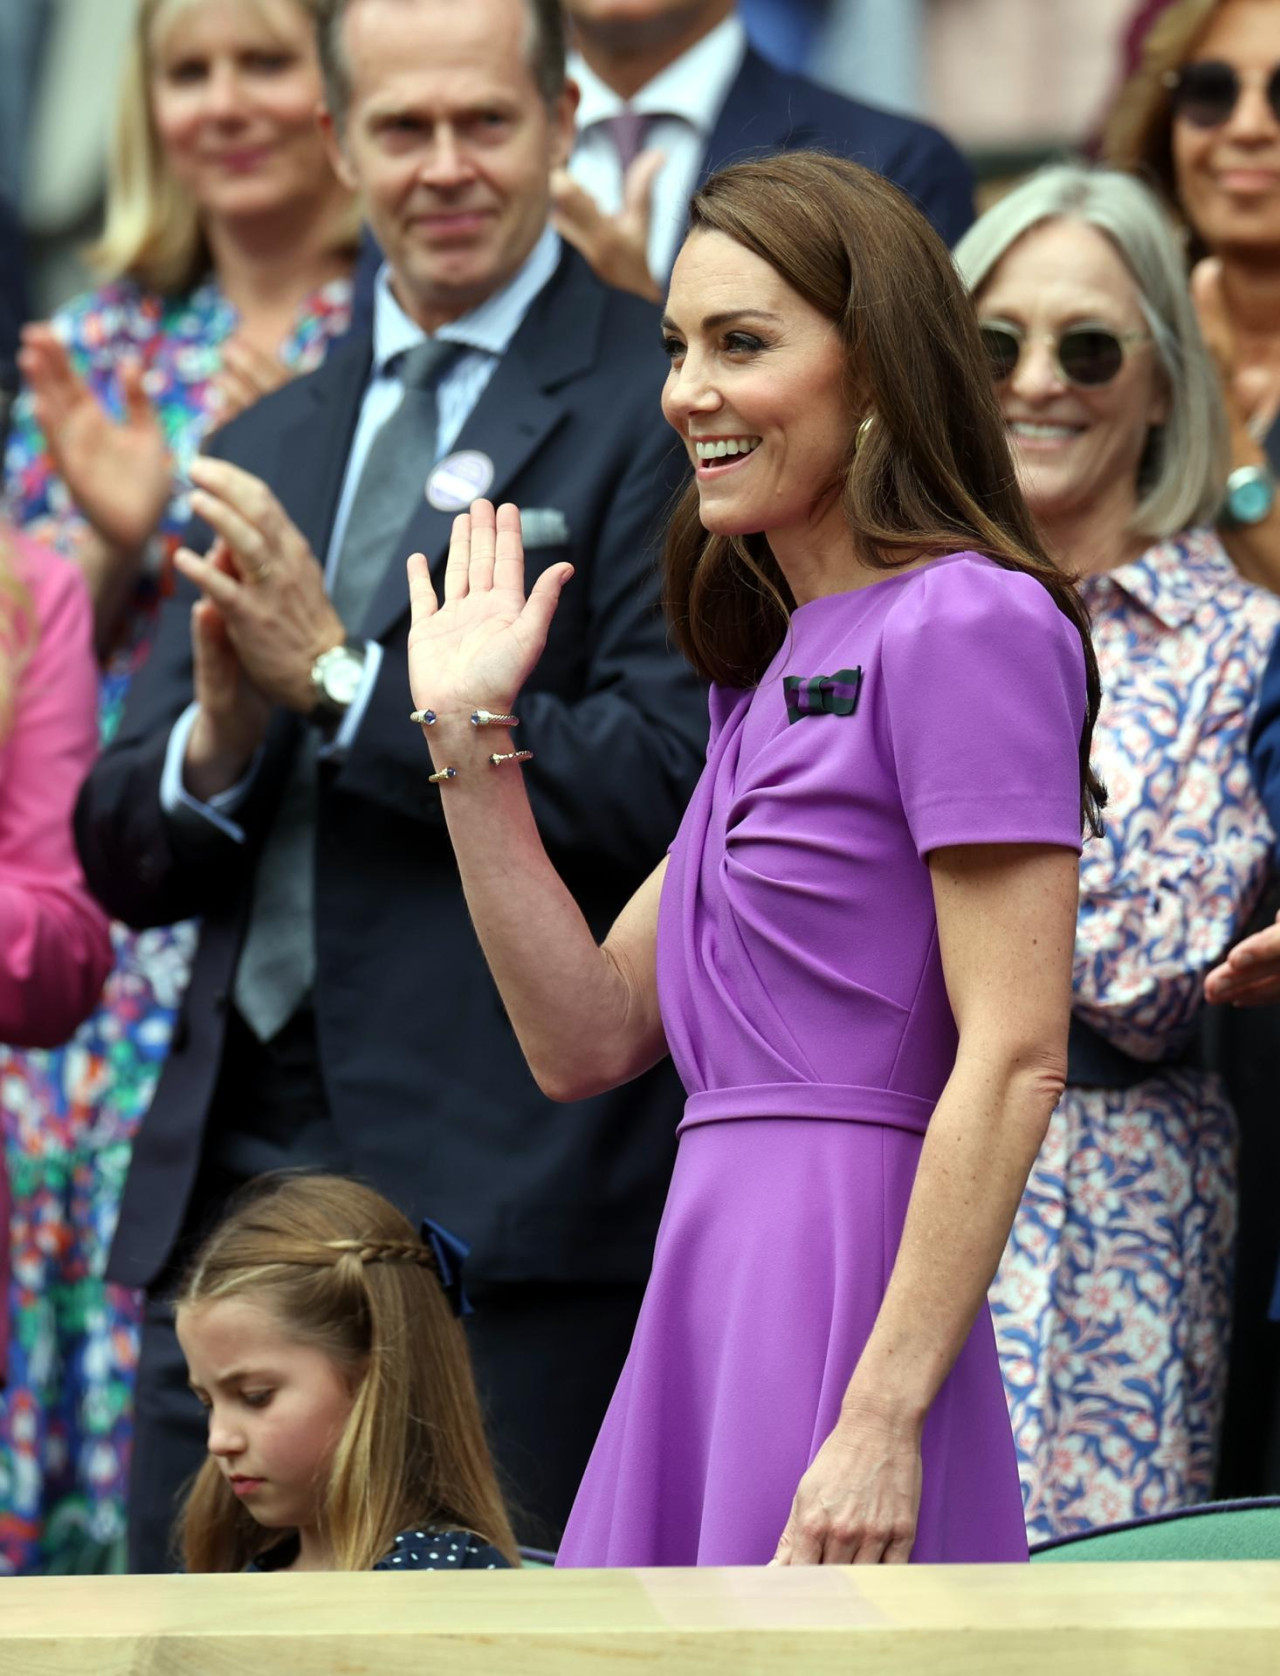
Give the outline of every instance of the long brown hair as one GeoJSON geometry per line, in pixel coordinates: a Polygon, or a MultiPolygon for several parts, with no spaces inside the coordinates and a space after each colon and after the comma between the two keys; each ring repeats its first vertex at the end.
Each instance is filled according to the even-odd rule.
{"type": "MultiPolygon", "coordinates": [[[[463,1329],[446,1300],[431,1252],[405,1217],[376,1191],[340,1176],[279,1174],[251,1183],[198,1253],[175,1301],[180,1309],[233,1297],[249,1297],[279,1318],[284,1335],[327,1353],[357,1386],[354,1401],[330,1469],[322,1517],[339,1570],[367,1570],[392,1549],[397,1533],[428,1521],[474,1532],[518,1565],[516,1545],[487,1448],[463,1329]]],[[[183,1556],[188,1572],[237,1571],[281,1540],[281,1531],[260,1526],[234,1495],[215,1460],[205,1459],[179,1521],[183,1556]]]]}
{"type": "MultiPolygon", "coordinates": [[[[918,556],[974,549],[1007,569],[1027,572],[1042,584],[1080,635],[1086,663],[1087,713],[1080,740],[1082,819],[1096,833],[1105,795],[1089,764],[1092,731],[1099,700],[1099,682],[1086,613],[1071,581],[1045,554],[1020,491],[971,303],[945,246],[906,197],[877,174],[824,152],[798,151],[732,165],[712,176],[691,201],[690,232],[719,231],[768,263],[789,286],[840,329],[848,367],[849,433],[847,454],[832,492],[841,494],[852,541],[864,563],[890,571],[918,556]],[[874,419],[859,447],[857,429],[868,414],[874,419]]],[[[663,563],[665,600],[674,638],[697,671],[710,680],[733,686],[754,685],[783,642],[795,601],[763,534],[727,537],[708,534],[701,525],[697,487],[691,483],[672,516],[663,563]]]]}
{"type": "Polygon", "coordinates": [[[1178,199],[1172,153],[1172,107],[1166,78],[1187,62],[1223,0],[1175,0],[1152,22],[1143,40],[1137,68],[1118,92],[1104,127],[1101,151],[1103,159],[1113,167],[1140,174],[1160,191],[1169,205],[1177,207],[1178,199]]]}

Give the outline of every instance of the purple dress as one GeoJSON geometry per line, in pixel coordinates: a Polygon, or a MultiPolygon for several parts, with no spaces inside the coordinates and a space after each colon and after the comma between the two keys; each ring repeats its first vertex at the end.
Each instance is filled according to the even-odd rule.
{"type": "MultiPolygon", "coordinates": [[[[1078,743],[1085,703],[1082,648],[1075,630],[1036,580],[964,552],[797,608],[788,638],[754,691],[713,690],[708,764],[671,850],[658,923],[658,985],[668,1044],[689,1094],[674,1173],[634,1340],[566,1530],[559,1563],[572,1566],[755,1565],[772,1558],[800,1479],[829,1433],[888,1284],[928,1120],[952,1068],[958,1039],[944,984],[926,853],[942,845],[1000,842],[1080,846],[1078,743]]],[[[1027,1558],[1017,1466],[989,1315],[984,1307],[927,1420],[916,1561],[979,1562],[1027,1558]]]]}

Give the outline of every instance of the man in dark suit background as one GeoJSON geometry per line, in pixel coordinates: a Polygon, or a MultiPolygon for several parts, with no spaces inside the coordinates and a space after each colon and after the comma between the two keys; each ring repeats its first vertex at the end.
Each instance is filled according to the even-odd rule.
{"type": "Polygon", "coordinates": [[[0,449],[7,437],[10,408],[18,389],[17,357],[20,329],[30,317],[27,296],[23,230],[17,215],[7,199],[0,195],[0,449]]]}
{"type": "Polygon", "coordinates": [[[973,217],[972,176],[952,143],[923,123],[854,101],[774,66],[750,46],[734,0],[564,0],[576,47],[568,67],[581,92],[577,140],[570,166],[555,177],[556,225],[606,280],[659,300],[682,238],[688,199],[708,173],[741,157],[776,148],[822,147],[874,168],[908,192],[950,244],[966,230],[973,217]]]}
{"type": "Polygon", "coordinates": [[[533,1087],[468,922],[420,729],[408,720],[406,555],[417,548],[443,563],[453,514],[481,492],[521,505],[531,572],[568,558],[577,570],[541,664],[520,699],[518,743],[535,753],[526,771],[539,824],[563,876],[600,932],[668,845],[700,765],[706,703],[691,675],[669,650],[656,605],[652,546],[675,468],[658,404],[665,370],[655,310],[604,286],[547,226],[551,170],[570,148],[575,91],[565,82],[562,22],[551,0],[335,0],[321,32],[334,149],[388,257],[375,289],[372,328],[218,433],[209,457],[191,467],[208,553],[179,555],[182,578],[118,735],[82,793],[76,828],[89,879],[110,910],[136,926],[201,916],[201,943],[175,1048],[136,1144],[109,1273],[148,1292],[137,1392],[130,1540],[133,1569],[162,1569],[175,1490],[203,1453],[202,1419],[186,1385],[164,1298],[193,1242],[239,1182],[276,1165],[350,1169],[470,1242],[471,1341],[498,1457],[532,1533],[556,1537],[626,1350],[674,1149],[681,1097],[669,1067],[601,1099],[552,1108],[533,1087]]]}

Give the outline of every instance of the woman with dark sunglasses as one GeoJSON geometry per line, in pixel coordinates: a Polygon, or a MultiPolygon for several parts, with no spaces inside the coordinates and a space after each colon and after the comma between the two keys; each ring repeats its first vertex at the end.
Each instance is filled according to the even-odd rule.
{"type": "Polygon", "coordinates": [[[1122,89],[1106,129],[1103,149],[1108,162],[1156,182],[1186,223],[1193,266],[1191,285],[1201,324],[1220,373],[1231,429],[1231,459],[1220,490],[1219,532],[1240,573],[1280,593],[1280,517],[1275,474],[1280,471],[1280,6],[1273,0],[1174,0],[1151,22],[1137,70],[1122,89]]]}
{"type": "Polygon", "coordinates": [[[991,1299],[1012,1413],[1029,1531],[1033,1542],[1205,1499],[1211,1490],[1223,1398],[1235,1215],[1234,1116],[1219,1081],[1189,1062],[1205,974],[1231,943],[1263,885],[1271,834],[1248,771],[1247,741],[1258,676],[1280,619],[1280,602],[1238,576],[1211,526],[1225,469],[1226,431],[1215,377],[1187,291],[1181,253],[1157,199],[1133,178],[1110,171],[1063,165],[1042,171],[999,202],[960,242],[955,256],[973,295],[1021,486],[1043,544],[1061,567],[1076,574],[1093,623],[1102,689],[1093,760],[1109,791],[1105,834],[1082,853],[1067,1086],[1030,1177],[991,1299]]]}

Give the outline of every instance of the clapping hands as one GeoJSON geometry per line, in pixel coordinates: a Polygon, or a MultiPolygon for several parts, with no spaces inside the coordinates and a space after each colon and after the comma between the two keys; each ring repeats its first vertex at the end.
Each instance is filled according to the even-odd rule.
{"type": "Polygon", "coordinates": [[[123,410],[121,418],[113,418],[72,364],[67,349],[48,322],[25,326],[18,358],[19,369],[31,393],[34,411],[55,468],[84,516],[111,549],[128,554],[140,552],[159,524],[172,493],[170,453],[160,424],[144,388],[142,367],[135,360],[123,363],[118,374],[123,410]]]}
{"type": "Polygon", "coordinates": [[[1280,412],[1280,364],[1256,363],[1243,357],[1224,291],[1222,262],[1211,256],[1196,263],[1190,278],[1191,294],[1203,336],[1218,369],[1233,434],[1233,451],[1238,463],[1248,463],[1262,444],[1280,412]]]}
{"type": "Polygon", "coordinates": [[[294,376],[276,356],[267,352],[238,333],[228,338],[222,345],[222,365],[214,380],[214,420],[217,425],[226,424],[267,395],[280,388],[294,376]]]}
{"type": "Polygon", "coordinates": [[[1237,1006],[1259,1006],[1280,1003],[1280,914],[1277,922],[1245,938],[1232,949],[1225,960],[1207,975],[1205,983],[1205,999],[1212,1004],[1229,1004],[1237,1006]]]}
{"type": "Polygon", "coordinates": [[[601,210],[594,199],[563,167],[552,172],[552,221],[557,231],[585,257],[599,278],[609,284],[659,303],[663,292],[650,271],[647,252],[654,186],[666,158],[661,151],[645,150],[633,161],[625,176],[623,207],[614,217],[601,210]]]}

